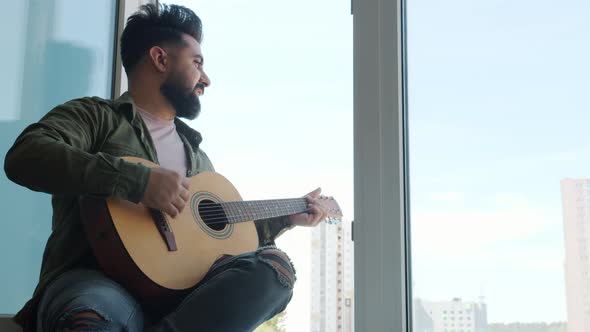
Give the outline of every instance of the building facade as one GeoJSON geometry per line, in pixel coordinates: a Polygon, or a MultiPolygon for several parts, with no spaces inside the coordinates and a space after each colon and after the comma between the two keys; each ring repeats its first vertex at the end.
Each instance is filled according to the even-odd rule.
{"type": "Polygon", "coordinates": [[[456,298],[451,301],[441,302],[432,302],[420,300],[416,300],[414,305],[419,307],[425,314],[426,321],[418,325],[422,326],[421,332],[487,332],[487,307],[482,298],[479,302],[463,302],[460,298],[456,298]]]}
{"type": "Polygon", "coordinates": [[[311,269],[312,273],[311,282],[311,313],[310,332],[349,332],[354,330],[353,271],[353,253],[350,229],[350,224],[346,223],[335,226],[323,223],[312,230],[311,245],[311,269]]]}
{"type": "Polygon", "coordinates": [[[590,264],[589,260],[590,252],[589,246],[590,238],[590,179],[565,179],[561,181],[562,206],[564,231],[565,257],[565,274],[568,327],[568,332],[590,332],[590,264]]]}

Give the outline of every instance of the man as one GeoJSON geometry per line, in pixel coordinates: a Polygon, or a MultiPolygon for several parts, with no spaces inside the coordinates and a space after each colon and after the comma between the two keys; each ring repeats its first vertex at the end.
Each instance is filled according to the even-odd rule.
{"type": "Polygon", "coordinates": [[[189,198],[189,177],[203,171],[211,171],[214,167],[199,146],[202,136],[177,118],[195,119],[200,111],[199,97],[211,83],[203,69],[204,59],[200,46],[202,35],[201,22],[194,12],[182,6],[146,5],[128,20],[121,38],[122,62],[129,80],[129,91],[114,101],[94,97],[72,100],[52,110],[38,122],[26,128],[6,155],[5,170],[10,180],[34,190],[52,194],[54,211],[52,232],[44,253],[40,280],[33,297],[14,319],[28,331],[178,331],[250,331],[283,310],[291,299],[295,273],[292,265],[285,253],[273,246],[275,238],[285,230],[295,226],[315,226],[326,217],[326,210],[318,203],[319,188],[306,196],[309,204],[309,212],[271,220],[255,221],[261,247],[256,251],[217,261],[198,285],[179,298],[164,302],[140,303],[122,287],[101,272],[84,236],[78,198],[83,195],[103,197],[113,196],[163,211],[172,216],[179,214],[185,207],[189,198]],[[151,169],[143,165],[122,160],[121,156],[135,156],[157,162],[162,167],[151,169]]]}

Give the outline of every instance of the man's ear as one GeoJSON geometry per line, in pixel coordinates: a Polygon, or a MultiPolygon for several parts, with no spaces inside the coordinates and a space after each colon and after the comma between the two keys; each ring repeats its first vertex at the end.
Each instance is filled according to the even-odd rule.
{"type": "Polygon", "coordinates": [[[166,51],[162,48],[158,46],[153,46],[149,51],[149,57],[150,61],[157,71],[162,72],[166,72],[168,65],[168,55],[166,51]]]}

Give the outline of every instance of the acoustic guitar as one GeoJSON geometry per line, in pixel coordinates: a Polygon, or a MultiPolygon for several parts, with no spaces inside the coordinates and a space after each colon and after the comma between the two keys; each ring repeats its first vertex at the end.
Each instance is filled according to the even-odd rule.
{"type": "MultiPolygon", "coordinates": [[[[254,220],[297,214],[308,211],[306,198],[243,201],[233,185],[223,176],[214,172],[204,172],[190,178],[190,198],[183,211],[173,218],[160,211],[117,198],[104,198],[82,197],[80,203],[86,234],[99,265],[107,275],[123,285],[127,290],[140,299],[148,300],[184,291],[196,285],[206,274],[217,259],[224,255],[236,255],[257,249],[259,242],[254,220]]],[[[328,212],[328,223],[339,222],[342,216],[340,208],[334,199],[325,197],[319,200],[328,212]]],[[[141,163],[151,167],[159,167],[151,162],[137,157],[124,157],[128,161],[141,163]]]]}

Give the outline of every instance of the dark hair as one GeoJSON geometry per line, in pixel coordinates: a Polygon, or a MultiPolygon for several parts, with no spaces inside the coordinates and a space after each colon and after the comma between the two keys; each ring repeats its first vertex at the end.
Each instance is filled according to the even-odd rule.
{"type": "Polygon", "coordinates": [[[183,44],[182,33],[187,34],[193,37],[200,43],[202,39],[202,24],[200,19],[192,10],[182,6],[161,4],[157,5],[153,4],[147,4],[140,7],[139,11],[128,18],[126,26],[121,37],[121,55],[123,66],[128,75],[131,73],[142,57],[153,46],[165,44],[183,44]]]}

